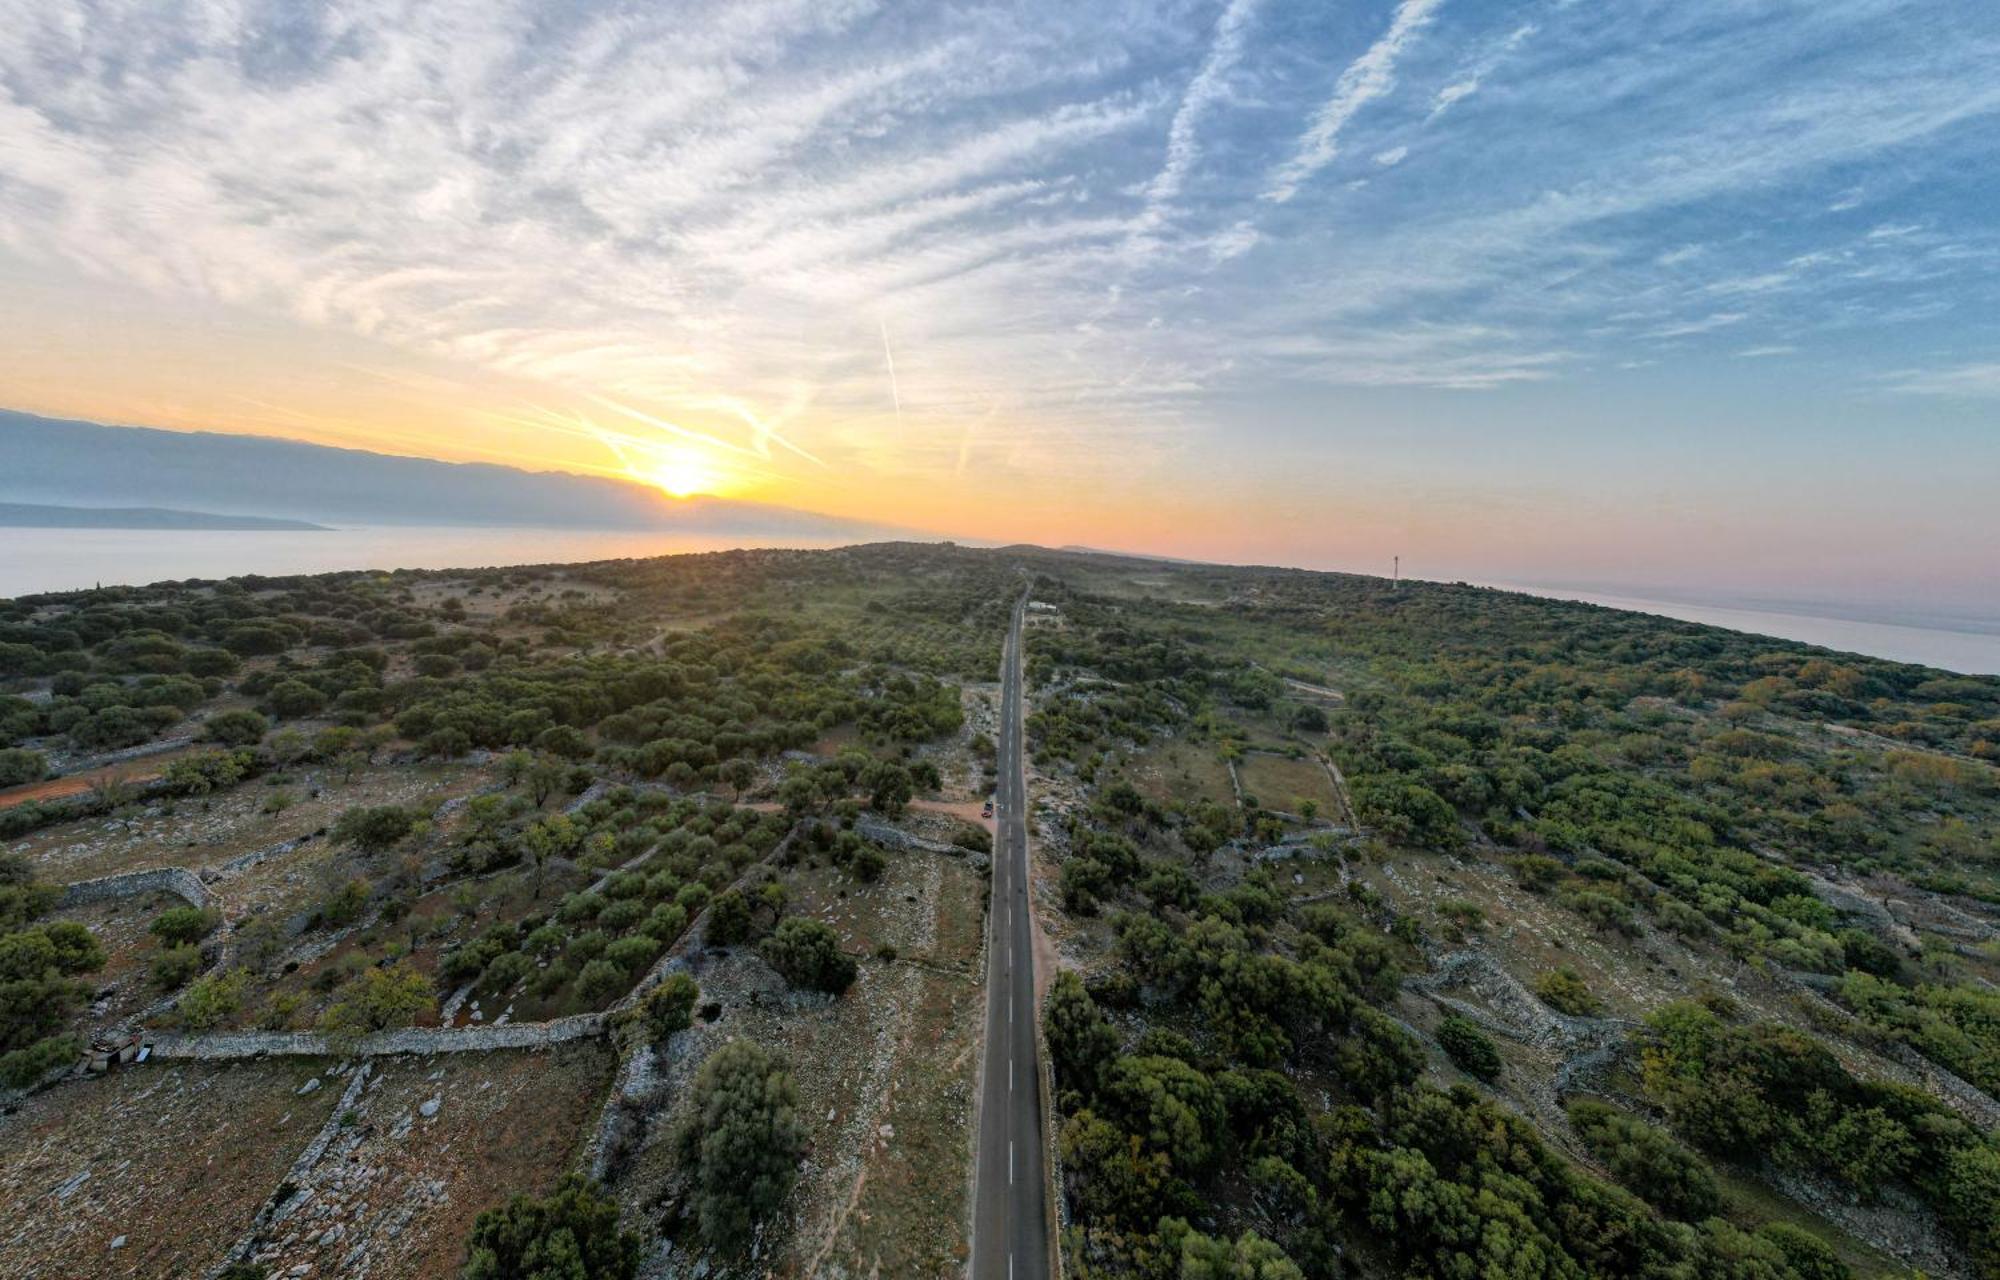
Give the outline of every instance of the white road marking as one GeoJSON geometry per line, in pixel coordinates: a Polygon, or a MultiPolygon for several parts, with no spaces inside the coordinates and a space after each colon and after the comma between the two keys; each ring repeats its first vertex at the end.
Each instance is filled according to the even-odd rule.
{"type": "Polygon", "coordinates": [[[1014,1064],[1010,1057],[1009,1064],[1009,1091],[1012,1092],[1014,1087],[1014,1064]]]}

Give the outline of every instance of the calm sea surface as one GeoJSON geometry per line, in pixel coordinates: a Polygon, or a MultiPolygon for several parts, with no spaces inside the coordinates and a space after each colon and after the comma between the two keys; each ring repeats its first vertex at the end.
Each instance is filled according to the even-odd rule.
{"type": "Polygon", "coordinates": [[[1573,600],[1813,644],[1839,650],[1973,674],[2000,674],[2000,633],[1973,632],[1734,607],[1703,605],[1593,592],[1494,584],[1486,584],[1556,599],[1573,600]]]}
{"type": "MultiPolygon", "coordinates": [[[[353,569],[454,568],[569,562],[718,550],[746,544],[741,539],[663,534],[429,527],[340,529],[324,532],[72,530],[0,528],[0,599],[29,593],[190,578],[217,578],[250,573],[276,575],[353,569]]],[[[2000,635],[1575,591],[1508,586],[1534,594],[1583,601],[1968,673],[2000,674],[2000,635]]],[[[756,538],[755,545],[806,548],[840,545],[837,540],[756,538]]]]}
{"type": "MultiPolygon", "coordinates": [[[[558,530],[433,527],[367,527],[312,531],[223,531],[0,528],[0,599],[37,592],[86,589],[96,585],[130,585],[191,578],[219,578],[247,574],[281,575],[361,569],[386,571],[401,568],[466,568],[574,562],[720,550],[747,545],[746,539],[635,532],[579,532],[558,530]]],[[[748,541],[767,547],[810,548],[840,545],[842,541],[759,537],[748,541]]]]}

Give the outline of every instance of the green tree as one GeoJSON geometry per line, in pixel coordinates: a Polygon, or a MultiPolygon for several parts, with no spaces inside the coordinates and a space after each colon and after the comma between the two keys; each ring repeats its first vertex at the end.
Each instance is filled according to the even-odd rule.
{"type": "Polygon", "coordinates": [[[533,897],[538,900],[543,890],[547,867],[554,859],[571,855],[581,845],[583,834],[568,815],[556,814],[536,821],[523,830],[521,838],[522,847],[530,859],[533,871],[533,897]]]}
{"type": "Polygon", "coordinates": [[[691,1175],[694,1216],[704,1237],[720,1248],[741,1246],[758,1222],[776,1210],[789,1194],[804,1147],[804,1130],[797,1116],[797,1089],[784,1060],[754,1042],[736,1039],[720,1048],[705,1061],[694,1082],[689,1112],[675,1134],[681,1162],[691,1175]]]}
{"type": "Polygon", "coordinates": [[[1497,1078],[1503,1066],[1502,1060],[1494,1044],[1468,1019],[1455,1013],[1444,1016],[1437,1030],[1436,1038],[1440,1047],[1453,1062],[1475,1078],[1489,1082],[1497,1078]]]}
{"type": "Polygon", "coordinates": [[[566,1174],[547,1198],[535,1199],[516,1194],[505,1206],[480,1212],[472,1229],[461,1280],[629,1280],[637,1274],[641,1245],[637,1235],[619,1230],[617,1203],[580,1175],[566,1174]]]}
{"type": "Polygon", "coordinates": [[[703,934],[707,943],[718,946],[730,946],[747,940],[751,935],[753,923],[749,904],[740,891],[732,888],[716,896],[708,906],[708,915],[703,934]]]}
{"type": "Polygon", "coordinates": [[[735,798],[740,801],[744,792],[756,778],[756,766],[751,760],[741,757],[736,757],[724,763],[718,772],[721,779],[729,784],[735,792],[735,798]]]}
{"type": "Polygon", "coordinates": [[[1163,1212],[1200,1208],[1188,1188],[1175,1177],[1167,1153],[1149,1149],[1143,1139],[1086,1109],[1071,1115],[1060,1132],[1059,1145],[1063,1165],[1065,1190],[1078,1217],[1139,1230],[1149,1230],[1163,1212]]]}
{"type": "Polygon", "coordinates": [[[218,713],[208,718],[204,725],[204,736],[209,740],[233,747],[254,745],[261,741],[269,726],[268,721],[255,711],[240,708],[218,713]]]}
{"type": "Polygon", "coordinates": [[[689,974],[676,972],[668,975],[649,991],[639,1007],[639,1020],[648,1043],[663,1043],[674,1034],[692,1026],[694,1006],[699,997],[699,986],[689,974]]]}
{"type": "Polygon", "coordinates": [[[549,798],[562,787],[568,776],[568,768],[560,758],[549,755],[536,755],[525,769],[522,777],[536,807],[542,807],[549,798]]]}
{"type": "Polygon", "coordinates": [[[435,994],[427,976],[402,962],[385,968],[371,968],[341,988],[334,1003],[320,1016],[320,1029],[337,1044],[347,1044],[373,1033],[409,1024],[435,1006],[435,994]]]}
{"type": "Polygon", "coordinates": [[[1063,971],[1056,976],[1045,1003],[1044,1024],[1057,1088],[1077,1091],[1085,1100],[1093,1096],[1102,1084],[1104,1073],[1119,1051],[1119,1038],[1114,1028],[1103,1018],[1076,971],[1063,971]]]}
{"type": "Polygon", "coordinates": [[[837,995],[848,989],[858,975],[855,962],[840,951],[838,935],[823,921],[791,916],[783,921],[761,945],[760,951],[766,961],[792,984],[837,995]]]}
{"type": "Polygon", "coordinates": [[[417,822],[417,815],[399,805],[350,808],[337,819],[330,833],[334,843],[351,846],[366,854],[383,853],[409,835],[417,822]]]}
{"type": "Polygon", "coordinates": [[[1277,1244],[1247,1230],[1233,1242],[1226,1238],[1212,1238],[1192,1230],[1184,1219],[1170,1218],[1160,1222],[1160,1236],[1170,1249],[1178,1246],[1179,1261],[1178,1280],[1304,1280],[1304,1274],[1277,1244]]]}
{"type": "Polygon", "coordinates": [[[168,947],[197,943],[214,931],[221,919],[219,912],[190,905],[167,909],[155,918],[148,927],[148,932],[168,947]]]}
{"type": "Polygon", "coordinates": [[[1122,1122],[1128,1131],[1142,1138],[1150,1150],[1166,1154],[1176,1172],[1188,1176],[1205,1171],[1216,1156],[1225,1118],[1220,1095],[1207,1075],[1178,1058],[1153,1055],[1138,1055],[1119,1058],[1108,1073],[1103,1099],[1110,1117],[1122,1122]]]}
{"type": "Polygon", "coordinates": [[[313,716],[325,708],[328,700],[320,690],[300,680],[290,679],[276,684],[265,694],[265,705],[279,718],[289,719],[313,716]]]}
{"type": "Polygon", "coordinates": [[[203,1032],[210,1030],[241,1009],[244,1000],[248,977],[242,969],[232,969],[223,973],[205,975],[191,983],[180,997],[177,1007],[182,1024],[188,1031],[203,1032]]]}
{"type": "Polygon", "coordinates": [[[38,752],[21,748],[0,749],[0,787],[11,787],[40,781],[47,773],[46,757],[38,752]]]}
{"type": "Polygon", "coordinates": [[[607,958],[590,959],[579,972],[577,980],[578,993],[587,1000],[596,1003],[618,993],[630,980],[630,976],[624,968],[607,958]]]}
{"type": "Polygon", "coordinates": [[[1668,1215],[1695,1223],[1718,1213],[1721,1201],[1715,1182],[1705,1162],[1656,1127],[1594,1100],[1580,1099],[1569,1104],[1568,1117],[1580,1139],[1616,1179],[1668,1215]]]}

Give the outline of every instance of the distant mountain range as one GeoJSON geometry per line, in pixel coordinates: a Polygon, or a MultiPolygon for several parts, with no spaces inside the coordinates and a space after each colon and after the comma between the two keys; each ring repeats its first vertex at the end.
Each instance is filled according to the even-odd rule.
{"type": "Polygon", "coordinates": [[[0,527],[27,528],[73,528],[242,531],[328,531],[327,526],[297,520],[252,516],[242,516],[152,507],[88,507],[0,502],[0,527]]]}
{"type": "MultiPolygon", "coordinates": [[[[324,525],[468,526],[683,532],[752,537],[879,539],[910,536],[913,531],[770,505],[710,497],[675,499],[647,485],[559,472],[535,472],[485,463],[452,463],[253,436],[169,431],[46,418],[0,409],[0,504],[52,507],[145,509],[154,513],[258,518],[324,525]]],[[[218,526],[151,524],[119,527],[189,528],[218,526]]]]}

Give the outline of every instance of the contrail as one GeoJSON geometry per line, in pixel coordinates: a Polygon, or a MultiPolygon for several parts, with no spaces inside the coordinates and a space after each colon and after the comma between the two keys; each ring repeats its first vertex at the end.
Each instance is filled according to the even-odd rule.
{"type": "Polygon", "coordinates": [[[588,398],[607,408],[675,435],[724,451],[750,457],[757,457],[755,450],[738,445],[706,433],[690,429],[654,416],[595,393],[589,393],[588,398]]]}
{"type": "Polygon", "coordinates": [[[891,347],[885,321],[878,317],[885,350],[885,358],[891,384],[892,398],[899,424],[901,424],[900,396],[891,347]]]}
{"type": "Polygon", "coordinates": [[[996,415],[1001,403],[996,397],[991,403],[987,412],[976,423],[969,422],[964,426],[959,443],[954,475],[962,477],[967,467],[976,425],[983,426],[996,415]]]}

